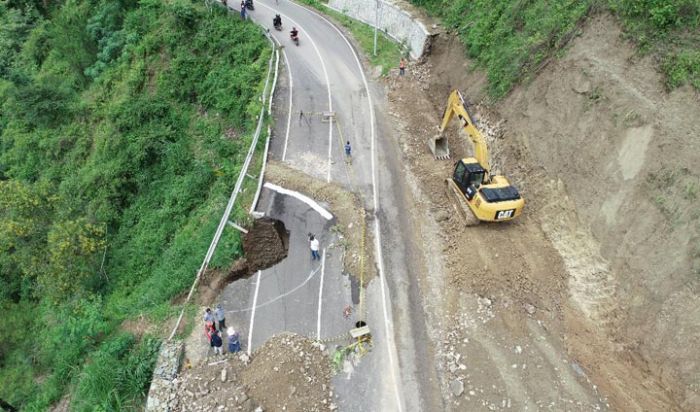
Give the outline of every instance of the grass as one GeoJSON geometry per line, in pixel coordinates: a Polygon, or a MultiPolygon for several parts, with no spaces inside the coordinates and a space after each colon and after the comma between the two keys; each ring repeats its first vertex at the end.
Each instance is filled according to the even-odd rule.
{"type": "Polygon", "coordinates": [[[363,51],[372,66],[381,67],[383,76],[388,75],[390,68],[398,68],[399,62],[402,56],[407,56],[407,50],[398,43],[380,31],[377,37],[377,53],[375,57],[374,52],[374,27],[349,17],[325,6],[320,1],[314,0],[300,0],[300,2],[313,7],[331,18],[331,19],[347,29],[363,51]]]}
{"type": "Polygon", "coordinates": [[[490,95],[498,98],[505,96],[516,84],[531,77],[546,60],[558,56],[560,52],[577,33],[582,22],[594,12],[606,10],[615,14],[621,22],[627,37],[638,45],[639,53],[652,53],[659,61],[659,69],[664,73],[668,90],[688,84],[700,91],[700,0],[540,0],[497,2],[486,0],[411,0],[411,2],[426,9],[429,13],[442,19],[446,25],[456,31],[466,48],[468,55],[488,73],[490,95]]]}
{"type": "Polygon", "coordinates": [[[700,213],[698,213],[698,193],[700,189],[700,179],[694,170],[685,167],[675,168],[665,166],[647,173],[645,181],[645,188],[650,195],[656,208],[663,214],[674,229],[693,230],[692,227],[700,228],[700,213]]]}

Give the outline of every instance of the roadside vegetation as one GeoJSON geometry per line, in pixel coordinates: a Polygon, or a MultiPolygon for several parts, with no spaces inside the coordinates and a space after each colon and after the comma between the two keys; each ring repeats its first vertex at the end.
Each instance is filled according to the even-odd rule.
{"type": "Polygon", "coordinates": [[[361,48],[372,66],[382,68],[382,75],[386,75],[391,68],[398,68],[400,57],[407,53],[403,46],[380,31],[377,37],[377,55],[373,55],[374,47],[374,27],[354,19],[327,7],[324,7],[322,3],[328,3],[317,0],[299,0],[300,2],[313,7],[329,17],[347,29],[361,48]]]}
{"type": "MultiPolygon", "coordinates": [[[[170,302],[189,288],[206,251],[251,142],[270,51],[268,43],[257,26],[229,17],[222,7],[207,8],[203,2],[186,0],[70,0],[64,1],[0,0],[0,313],[0,399],[22,410],[43,411],[69,393],[73,411],[115,411],[139,409],[150,380],[160,340],[176,310],[170,302]]],[[[227,230],[211,265],[224,267],[241,253],[238,234],[227,230]]]]}
{"type": "Polygon", "coordinates": [[[487,0],[409,0],[413,3],[426,9],[429,13],[442,19],[447,27],[456,30],[468,53],[488,74],[490,92],[493,97],[501,97],[508,93],[516,83],[534,74],[542,64],[564,46],[579,30],[580,23],[594,11],[609,10],[620,19],[627,36],[639,46],[640,53],[650,53],[656,57],[669,89],[689,84],[700,91],[700,0],[537,0],[496,2],[487,0]]]}

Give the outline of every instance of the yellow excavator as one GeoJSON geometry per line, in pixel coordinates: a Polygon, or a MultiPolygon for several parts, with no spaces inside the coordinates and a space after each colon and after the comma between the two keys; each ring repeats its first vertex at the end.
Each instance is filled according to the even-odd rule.
{"type": "Polygon", "coordinates": [[[446,137],[444,132],[450,121],[456,114],[461,121],[462,129],[466,132],[474,146],[474,156],[462,159],[455,163],[453,174],[451,178],[446,179],[448,196],[454,197],[468,226],[477,224],[481,221],[490,222],[498,222],[512,220],[521,214],[525,203],[518,190],[508,182],[504,176],[490,174],[490,167],[488,159],[488,150],[485,139],[476,127],[467,110],[464,99],[458,90],[453,90],[449,97],[448,101],[439,130],[439,134],[429,140],[429,146],[436,159],[449,159],[449,150],[446,137]]]}

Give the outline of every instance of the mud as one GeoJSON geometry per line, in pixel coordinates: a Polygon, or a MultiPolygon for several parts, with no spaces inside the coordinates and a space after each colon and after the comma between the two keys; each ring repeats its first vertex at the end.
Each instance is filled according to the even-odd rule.
{"type": "Polygon", "coordinates": [[[247,264],[249,273],[253,273],[270,267],[287,257],[289,245],[289,233],[281,221],[269,218],[255,219],[249,231],[243,238],[243,246],[244,254],[247,264]]]}

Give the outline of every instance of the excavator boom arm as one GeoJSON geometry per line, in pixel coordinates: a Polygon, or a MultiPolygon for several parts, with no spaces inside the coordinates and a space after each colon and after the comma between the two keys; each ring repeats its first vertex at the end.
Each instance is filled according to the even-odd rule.
{"type": "Polygon", "coordinates": [[[454,90],[449,96],[447,106],[445,110],[439,131],[441,136],[455,114],[459,117],[464,131],[466,132],[474,146],[474,156],[482,167],[489,173],[490,171],[490,165],[488,157],[488,151],[486,141],[474,124],[465,106],[464,100],[461,94],[458,90],[454,90]]]}

